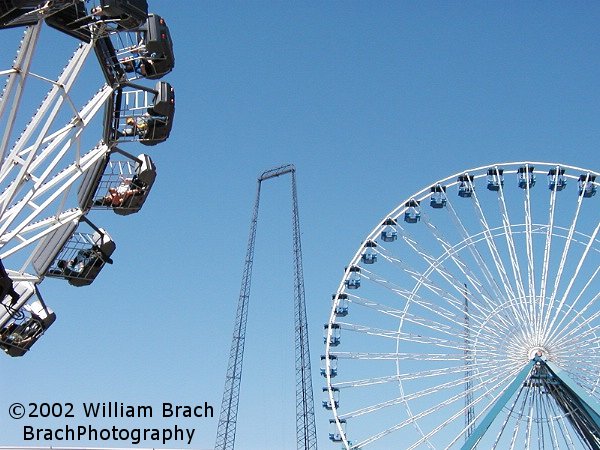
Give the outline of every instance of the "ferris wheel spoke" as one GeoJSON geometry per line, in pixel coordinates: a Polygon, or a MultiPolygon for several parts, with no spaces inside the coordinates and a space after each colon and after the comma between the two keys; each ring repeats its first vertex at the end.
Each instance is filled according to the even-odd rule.
{"type": "MultiPolygon", "coordinates": [[[[558,294],[558,290],[563,274],[572,241],[582,204],[583,196],[579,194],[578,198],[576,210],[568,231],[559,265],[555,279],[554,286],[550,298],[547,311],[544,322],[543,329],[548,330],[549,328],[548,323],[551,319],[552,311],[558,294]]],[[[552,322],[554,322],[556,315],[552,316],[552,322]]],[[[556,309],[561,310],[560,306],[556,309]]]]}
{"type": "Polygon", "coordinates": [[[541,396],[541,400],[545,403],[545,409],[550,412],[548,415],[549,419],[547,422],[548,428],[551,438],[552,448],[555,449],[560,450],[561,446],[558,435],[560,431],[556,429],[560,426],[560,419],[555,419],[560,415],[556,413],[556,409],[553,403],[549,401],[548,396],[541,396]]]}
{"type": "Polygon", "coordinates": [[[593,348],[599,341],[598,332],[600,332],[600,326],[597,325],[591,328],[587,329],[582,332],[577,332],[572,335],[568,341],[564,341],[560,343],[562,352],[572,354],[575,349],[580,350],[584,349],[587,347],[593,348]]]}
{"type": "MultiPolygon", "coordinates": [[[[361,408],[343,415],[341,418],[346,419],[357,417],[361,415],[369,413],[401,403],[411,402],[417,400],[422,400],[426,397],[431,395],[438,394],[441,392],[464,385],[464,379],[460,378],[455,379],[455,380],[430,386],[406,395],[401,396],[392,400],[361,408]]],[[[458,396],[459,399],[466,394],[462,392],[458,396]]],[[[446,406],[442,404],[441,406],[446,406]]]]}
{"type": "MultiPolygon", "coordinates": [[[[546,298],[546,294],[549,270],[550,266],[550,259],[555,218],[556,200],[558,189],[558,185],[557,182],[551,191],[548,218],[548,224],[546,230],[546,236],[544,244],[544,252],[541,270],[540,293],[539,298],[544,299],[546,298]]],[[[541,334],[541,321],[544,315],[545,302],[539,302],[541,303],[539,307],[540,311],[536,330],[537,334],[541,334]]],[[[558,166],[554,168],[555,173],[559,173],[560,168],[558,166]]]]}
{"type": "Polygon", "coordinates": [[[486,244],[494,262],[497,272],[500,277],[507,296],[511,299],[515,297],[512,284],[509,278],[508,273],[501,257],[489,225],[488,222],[479,202],[478,197],[473,186],[472,181],[467,181],[470,184],[473,194],[471,198],[481,226],[485,239],[486,244]]]}
{"type": "MultiPolygon", "coordinates": [[[[484,287],[485,286],[460,258],[457,249],[451,245],[441,232],[429,219],[429,215],[423,213],[423,221],[431,232],[433,236],[437,239],[445,250],[445,254],[449,256],[457,268],[464,276],[477,293],[478,297],[488,310],[495,309],[494,303],[489,294],[484,287]]],[[[453,285],[456,289],[460,284],[453,277],[453,285]]],[[[500,320],[506,321],[508,324],[508,319],[503,316],[499,316],[500,320]]]]}
{"type": "MultiPolygon", "coordinates": [[[[104,144],[95,148],[84,156],[76,159],[71,165],[52,176],[52,171],[58,168],[71,144],[70,139],[59,149],[61,141],[70,137],[65,131],[74,130],[76,139],[81,130],[76,130],[72,127],[66,127],[55,135],[55,139],[49,142],[45,150],[34,159],[29,168],[31,189],[3,215],[0,227],[0,234],[8,239],[18,235],[27,224],[39,217],[43,211],[63,194],[67,193],[71,187],[79,178],[85,170],[106,154],[108,147],[104,144]],[[14,221],[20,217],[19,215],[28,206],[33,212],[20,220],[20,225],[14,225],[14,221]],[[44,198],[42,204],[36,204],[35,199],[44,198]],[[38,174],[34,174],[37,169],[43,170],[38,174]],[[7,231],[12,225],[13,229],[8,234],[7,231]],[[46,161],[46,167],[40,165],[46,161]]],[[[94,103],[95,108],[81,115],[87,122],[89,115],[95,115],[110,93],[111,89],[103,89],[96,94],[94,103]]]]}
{"type": "MultiPolygon", "coordinates": [[[[600,318],[600,311],[596,311],[586,318],[585,315],[596,303],[600,298],[600,292],[599,292],[576,314],[575,314],[559,333],[555,336],[553,336],[553,340],[559,344],[563,344],[568,339],[572,339],[585,327],[592,323],[597,319],[600,318]],[[578,320],[581,320],[580,324],[574,325],[578,320]]],[[[595,277],[600,271],[600,266],[588,281],[588,282],[582,291],[583,293],[595,277]]]]}
{"type": "MultiPolygon", "coordinates": [[[[530,188],[528,185],[526,192],[524,203],[525,217],[525,229],[526,243],[527,265],[528,293],[527,297],[531,299],[535,298],[536,289],[535,282],[534,256],[533,243],[533,229],[532,222],[531,201],[530,188]]],[[[530,316],[534,323],[534,328],[536,325],[538,320],[537,307],[537,302],[530,301],[530,316]]]]}
{"type": "Polygon", "coordinates": [[[34,187],[25,195],[24,199],[11,209],[10,213],[0,227],[0,234],[4,239],[9,240],[16,236],[20,236],[24,229],[62,195],[66,193],[79,178],[82,170],[90,166],[107,152],[102,148],[99,148],[95,153],[91,153],[80,164],[74,165],[64,170],[53,181],[42,185],[38,190],[34,187]],[[23,218],[19,219],[19,214],[27,205],[33,211],[23,218]],[[38,205],[32,203],[32,199],[42,197],[40,196],[45,195],[43,202],[38,205]],[[17,219],[21,220],[19,224],[15,226],[13,222],[17,219]],[[7,229],[12,225],[13,227],[9,233],[7,229]]]}
{"type": "MultiPolygon", "coordinates": [[[[582,255],[579,259],[575,270],[573,274],[570,278],[569,283],[559,303],[557,311],[561,312],[566,303],[573,286],[578,279],[578,277],[582,268],[586,264],[586,259],[600,229],[600,221],[594,230],[594,231],[590,237],[582,255]]],[[[582,296],[578,295],[575,300],[570,303],[566,311],[555,326],[555,323],[558,318],[558,312],[553,318],[546,331],[546,337],[549,337],[561,329],[561,326],[567,316],[569,316],[577,304],[577,302],[582,296]]]]}
{"type": "MultiPolygon", "coordinates": [[[[442,289],[436,290],[437,286],[429,282],[429,274],[434,271],[440,275],[459,295],[465,296],[465,287],[442,263],[446,255],[437,259],[430,255],[425,251],[407,234],[403,233],[405,239],[413,249],[416,252],[429,264],[429,268],[422,274],[419,274],[418,283],[422,283],[431,290],[439,295],[444,292],[444,298],[453,306],[464,314],[464,300],[458,300],[453,295],[442,289]]],[[[484,302],[472,302],[472,305],[480,309],[485,308],[479,306],[484,304],[491,305],[491,303],[484,298],[484,302]]],[[[475,285],[479,284],[478,280],[475,285]]]]}
{"type": "MultiPolygon", "coordinates": [[[[412,444],[407,450],[412,450],[418,447],[451,423],[461,416],[464,415],[465,411],[470,405],[468,405],[460,409],[459,409],[452,415],[448,417],[434,428],[428,433],[423,436],[417,441],[412,444]]],[[[464,436],[467,431],[466,427],[462,429],[450,443],[450,445],[454,444],[462,436],[464,436]]],[[[458,394],[457,400],[464,399],[468,394],[465,392],[458,394]]]]}
{"type": "MultiPolygon", "coordinates": [[[[439,317],[447,319],[446,323],[436,321],[431,318],[424,319],[422,315],[416,315],[405,311],[392,308],[369,299],[364,299],[358,296],[353,295],[348,298],[352,303],[376,310],[382,314],[398,318],[406,322],[411,323],[418,327],[425,329],[424,331],[433,332],[454,336],[464,334],[464,323],[459,321],[454,315],[450,314],[439,317]]],[[[505,327],[500,323],[495,323],[485,328],[485,334],[490,336],[490,340],[500,339],[508,333],[509,328],[505,327]]],[[[413,302],[420,305],[426,310],[440,314],[439,310],[433,307],[433,304],[413,298],[413,302]]],[[[483,318],[471,315],[475,323],[482,324],[483,318]]],[[[468,339],[469,343],[472,340],[468,339]]]]}
{"type": "MultiPolygon", "coordinates": [[[[79,47],[75,52],[63,70],[57,81],[53,81],[45,79],[51,86],[42,103],[31,120],[30,124],[17,140],[11,152],[8,160],[11,164],[15,163],[16,155],[20,155],[22,151],[34,136],[38,147],[41,142],[46,136],[51,125],[54,121],[65,99],[65,95],[72,89],[80,69],[87,58],[92,48],[92,44],[86,44],[79,47]]],[[[4,180],[6,170],[10,169],[10,165],[7,164],[2,166],[2,170],[0,173],[0,181],[4,180]]]]}
{"type": "MultiPolygon", "coordinates": [[[[435,303],[422,298],[411,292],[394,285],[389,281],[379,277],[372,273],[365,271],[365,278],[388,289],[395,294],[412,303],[426,310],[430,311],[438,316],[456,324],[460,323],[456,316],[458,312],[463,313],[462,303],[450,295],[446,295],[440,298],[444,299],[448,305],[452,306],[452,309],[447,309],[435,304],[435,303]]],[[[478,320],[478,316],[473,315],[474,320],[478,320]]]]}
{"type": "MultiPolygon", "coordinates": [[[[429,416],[438,411],[442,410],[446,407],[464,398],[468,393],[462,392],[458,393],[433,406],[426,409],[395,425],[364,440],[357,444],[357,448],[361,448],[382,438],[389,434],[399,430],[411,423],[429,416]]],[[[506,373],[498,374],[491,380],[490,380],[488,384],[492,384],[499,380],[501,384],[511,377],[500,378],[506,373]]],[[[485,396],[481,396],[473,402],[476,404],[485,396]]],[[[481,386],[474,390],[481,390],[481,386]]]]}
{"type": "MultiPolygon", "coordinates": [[[[504,196],[504,188],[500,185],[498,193],[498,202],[501,208],[502,224],[508,252],[515,282],[515,286],[518,292],[518,298],[526,298],[525,288],[521,273],[519,257],[518,258],[509,213],[506,204],[506,200],[504,196]]],[[[525,209],[526,217],[528,217],[528,205],[530,208],[529,197],[529,187],[526,191],[525,209]]],[[[527,244],[527,251],[528,267],[530,262],[529,246],[527,244]]],[[[474,196],[478,206],[478,210],[481,211],[481,206],[479,203],[476,193],[474,196]]],[[[532,320],[532,313],[528,310],[528,320],[532,320]]],[[[529,230],[526,225],[526,230],[530,233],[530,218],[529,220],[529,230]]],[[[528,242],[531,234],[526,233],[528,242]]],[[[486,222],[486,227],[489,227],[486,222]]]]}
{"type": "Polygon", "coordinates": [[[473,240],[453,206],[449,198],[447,204],[447,209],[450,213],[450,216],[456,228],[461,235],[464,241],[468,243],[467,247],[473,257],[477,263],[478,268],[482,271],[484,277],[498,299],[506,300],[505,291],[504,294],[487,263],[486,260],[480,252],[478,247],[474,245],[473,240]]]}
{"type": "MultiPolygon", "coordinates": [[[[477,196],[476,192],[473,192],[472,200],[479,218],[490,253],[494,261],[508,297],[522,299],[525,297],[524,289],[520,274],[519,263],[515,253],[514,242],[511,246],[512,238],[512,232],[504,232],[505,237],[509,243],[508,247],[511,266],[513,268],[514,284],[519,294],[514,294],[513,286],[497,246],[489,225],[477,196]]],[[[521,303],[511,303],[511,307],[515,316],[520,318],[523,324],[532,321],[527,308],[515,308],[521,303]]]]}
{"type": "MultiPolygon", "coordinates": [[[[518,391],[515,399],[510,408],[510,414],[506,414],[503,422],[497,435],[494,443],[492,448],[496,449],[500,444],[500,440],[504,432],[507,428],[515,410],[516,405],[520,403],[519,414],[522,418],[524,415],[524,411],[526,402],[523,400],[520,401],[521,397],[524,394],[522,389],[518,391]]],[[[511,440],[509,448],[514,450],[520,430],[521,422],[517,421],[512,430],[511,440]]]]}
{"type": "MultiPolygon", "coordinates": [[[[368,388],[376,385],[401,382],[431,378],[440,377],[454,376],[465,373],[465,369],[464,365],[458,365],[454,366],[449,366],[439,369],[432,369],[413,371],[405,373],[379,377],[355,380],[351,380],[332,383],[331,386],[341,390],[351,388],[368,388]]],[[[472,369],[478,369],[478,376],[489,373],[493,370],[496,370],[496,366],[488,363],[479,363],[473,364],[472,369]]],[[[475,378],[475,375],[471,375],[471,378],[475,378]]]]}
{"type": "MultiPolygon", "coordinates": [[[[407,270],[405,269],[408,274],[414,276],[418,286],[422,283],[431,290],[437,287],[437,285],[429,280],[429,275],[433,272],[437,273],[451,286],[459,293],[464,294],[464,285],[442,264],[442,260],[434,257],[418,244],[416,240],[409,235],[403,228],[399,227],[402,231],[402,237],[409,246],[429,267],[424,272],[420,272],[415,270],[407,270]]],[[[462,309],[462,302],[455,299],[452,301],[462,309]]],[[[406,267],[404,263],[402,267],[406,267]]],[[[440,287],[440,292],[442,291],[440,287]]]]}
{"type": "MultiPolygon", "coordinates": [[[[415,442],[409,449],[415,449],[420,445],[425,442],[431,437],[440,431],[465,413],[466,410],[480,401],[483,397],[483,395],[471,404],[467,405],[461,409],[458,410],[454,415],[450,416],[444,421],[426,435],[422,437],[419,441],[415,442]]],[[[468,425],[458,432],[454,438],[449,444],[451,446],[457,442],[463,436],[467,435],[468,431],[468,425]]],[[[499,377],[494,377],[489,380],[488,385],[497,381],[499,377]]],[[[498,373],[498,368],[494,368],[494,373],[498,373]]],[[[466,392],[462,394],[467,397],[468,393],[466,392]]]]}
{"type": "Polygon", "coordinates": [[[364,379],[343,381],[341,382],[331,383],[331,386],[338,389],[356,388],[369,387],[376,385],[391,383],[394,383],[400,380],[400,375],[391,375],[389,376],[384,376],[364,379]]]}
{"type": "MultiPolygon", "coordinates": [[[[464,342],[434,337],[421,334],[400,332],[391,330],[387,330],[375,328],[363,325],[352,324],[341,322],[337,322],[341,329],[366,334],[371,336],[387,338],[399,341],[404,341],[416,344],[421,344],[426,345],[433,350],[438,348],[459,350],[464,352],[464,342]]],[[[479,343],[479,345],[491,350],[493,347],[479,343]]]]}
{"type": "Polygon", "coordinates": [[[465,359],[463,354],[455,353],[426,353],[404,352],[334,352],[336,353],[330,353],[340,359],[351,359],[374,360],[401,360],[424,361],[462,361],[465,359]]]}
{"type": "MultiPolygon", "coordinates": [[[[438,302],[428,302],[412,292],[407,291],[393,284],[389,281],[369,270],[363,269],[363,273],[367,279],[373,282],[385,287],[406,300],[411,301],[435,313],[456,324],[460,327],[464,326],[457,316],[457,312],[461,317],[466,314],[475,321],[481,322],[482,318],[491,312],[486,307],[492,305],[486,301],[474,301],[473,297],[470,302],[471,308],[467,313],[464,309],[464,300],[459,300],[446,290],[434,283],[426,276],[408,268],[404,267],[403,270],[417,280],[434,294],[440,298],[444,299],[452,308],[451,310],[445,309],[440,306],[438,302]],[[473,312],[473,308],[477,309],[477,313],[473,312]]],[[[503,314],[499,314],[498,319],[507,331],[513,326],[515,321],[503,314]]],[[[464,296],[465,294],[464,287],[452,283],[452,286],[464,296]]],[[[397,260],[383,254],[384,258],[389,258],[391,262],[397,263],[397,260]]]]}
{"type": "MultiPolygon", "coordinates": [[[[501,292],[495,279],[483,258],[473,243],[473,239],[466,230],[460,218],[448,200],[448,208],[458,229],[461,230],[463,236],[469,243],[468,247],[474,257],[477,261],[480,269],[484,274],[489,284],[496,293],[499,299],[506,299],[505,294],[510,298],[514,298],[511,285],[493,238],[493,234],[481,210],[481,207],[478,202],[473,202],[478,207],[474,208],[479,211],[480,222],[483,226],[483,236],[495,264],[496,270],[500,275],[505,293],[501,292]]],[[[522,326],[529,322],[528,318],[524,316],[523,308],[517,308],[511,302],[511,311],[514,322],[522,326]]]]}

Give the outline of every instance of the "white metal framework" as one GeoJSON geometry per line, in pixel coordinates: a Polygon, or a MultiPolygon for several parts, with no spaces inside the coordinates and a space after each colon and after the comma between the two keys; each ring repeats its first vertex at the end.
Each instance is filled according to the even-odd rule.
{"type": "Polygon", "coordinates": [[[15,357],[26,351],[54,320],[54,314],[41,299],[37,285],[47,276],[61,277],[77,287],[90,284],[110,257],[115,245],[107,232],[91,223],[87,216],[92,209],[111,209],[120,216],[135,213],[140,209],[154,181],[155,167],[148,155],[135,156],[119,148],[118,144],[134,141],[153,146],[169,137],[174,112],[174,93],[169,83],[157,82],[151,88],[143,85],[144,78],[156,79],[169,72],[174,64],[169,32],[163,19],[147,12],[147,0],[65,0],[30,2],[8,0],[0,3],[0,26],[5,48],[14,36],[22,35],[13,62],[2,60],[0,102],[0,347],[15,357]],[[44,307],[33,309],[25,303],[30,298],[44,307]],[[14,322],[24,314],[32,320],[14,322]],[[143,63],[148,69],[138,70],[143,63]],[[46,32],[55,36],[47,39],[46,32]]]}
{"type": "Polygon", "coordinates": [[[332,411],[330,439],[347,449],[428,449],[461,448],[496,449],[571,449],[600,448],[596,410],[588,414],[581,405],[596,404],[600,398],[600,198],[596,194],[599,172],[555,163],[513,162],[474,168],[437,181],[404,200],[373,228],[344,270],[325,329],[321,372],[325,382],[323,406],[332,411]]]}

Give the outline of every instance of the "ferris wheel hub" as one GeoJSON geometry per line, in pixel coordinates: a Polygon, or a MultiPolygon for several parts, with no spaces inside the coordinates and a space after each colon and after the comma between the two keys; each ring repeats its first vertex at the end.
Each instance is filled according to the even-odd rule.
{"type": "Polygon", "coordinates": [[[528,353],[529,357],[529,360],[532,360],[537,357],[546,360],[549,352],[543,347],[535,347],[531,349],[530,349],[528,353]]]}

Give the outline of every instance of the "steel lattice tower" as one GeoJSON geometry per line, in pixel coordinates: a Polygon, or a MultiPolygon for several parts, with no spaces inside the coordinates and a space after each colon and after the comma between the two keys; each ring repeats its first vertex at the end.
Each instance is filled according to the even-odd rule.
{"type": "Polygon", "coordinates": [[[262,181],[290,173],[292,178],[293,224],[294,295],[295,337],[296,395],[296,418],[297,450],[317,449],[316,430],[314,415],[314,404],[311,377],[310,358],[306,312],[298,209],[295,170],[294,165],[285,165],[262,173],[257,180],[257,190],[251,223],[246,256],[227,372],[215,447],[215,450],[223,450],[234,449],[242,370],[248,309],[260,197],[262,181]]]}

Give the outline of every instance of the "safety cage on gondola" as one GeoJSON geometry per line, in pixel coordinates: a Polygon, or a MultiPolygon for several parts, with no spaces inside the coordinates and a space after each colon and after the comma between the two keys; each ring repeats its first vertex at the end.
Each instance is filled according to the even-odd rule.
{"type": "Polygon", "coordinates": [[[127,215],[138,212],[142,207],[147,198],[156,178],[156,168],[150,156],[142,153],[136,157],[115,147],[110,153],[98,161],[85,172],[78,193],[78,201],[82,210],[95,209],[112,209],[116,214],[127,215]]]}
{"type": "Polygon", "coordinates": [[[109,84],[116,85],[141,79],[159,79],[172,71],[175,64],[175,60],[172,40],[166,21],[161,16],[152,13],[148,15],[142,26],[131,30],[116,32],[106,31],[98,38],[95,49],[100,61],[109,84]]]}
{"type": "Polygon", "coordinates": [[[127,76],[128,81],[144,78],[153,80],[161,78],[173,70],[175,63],[173,45],[168,27],[164,18],[156,14],[149,14],[143,26],[134,31],[113,35],[113,44],[115,48],[116,60],[127,76]]]}
{"type": "Polygon", "coordinates": [[[67,280],[72,286],[83,286],[91,284],[96,278],[106,263],[112,264],[111,256],[116,248],[114,241],[105,230],[96,226],[85,217],[82,217],[80,221],[71,221],[57,228],[43,239],[35,251],[32,258],[32,264],[38,275],[42,277],[59,278],[67,280]]]}
{"type": "Polygon", "coordinates": [[[155,145],[166,140],[169,136],[171,130],[175,108],[175,97],[173,88],[169,83],[158,81],[154,89],[127,83],[115,90],[110,99],[105,111],[105,133],[104,140],[110,144],[117,142],[133,142],[138,141],[145,145],[155,145]]]}
{"type": "MultiPolygon", "coordinates": [[[[14,357],[23,356],[55,321],[56,315],[44,302],[35,284],[29,281],[18,281],[13,284],[11,279],[11,294],[4,292],[1,300],[0,317],[0,348],[8,355],[14,357]]],[[[2,266],[2,273],[7,273],[2,266]]]]}

